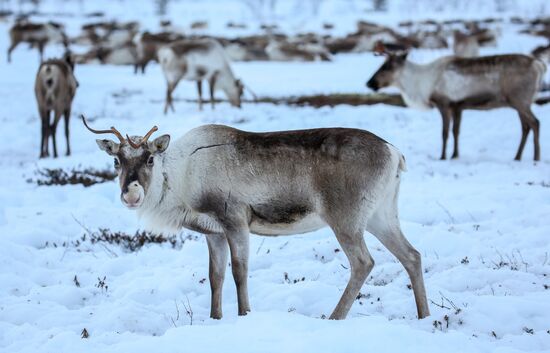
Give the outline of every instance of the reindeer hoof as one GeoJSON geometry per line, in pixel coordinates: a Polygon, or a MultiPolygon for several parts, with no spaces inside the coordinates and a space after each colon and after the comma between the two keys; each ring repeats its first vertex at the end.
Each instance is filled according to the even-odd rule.
{"type": "Polygon", "coordinates": [[[210,314],[210,318],[211,318],[215,320],[221,320],[222,318],[222,314],[220,313],[212,313],[210,314]]]}

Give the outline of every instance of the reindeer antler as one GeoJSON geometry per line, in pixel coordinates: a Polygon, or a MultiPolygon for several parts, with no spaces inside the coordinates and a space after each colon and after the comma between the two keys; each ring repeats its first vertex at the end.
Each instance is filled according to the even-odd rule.
{"type": "Polygon", "coordinates": [[[140,147],[142,145],[146,143],[151,135],[158,130],[158,127],[157,126],[153,126],[149,132],[144,136],[138,144],[135,144],[128,135],[126,135],[128,143],[134,148],[136,149],[140,147]]]}
{"type": "Polygon", "coordinates": [[[121,133],[114,127],[111,127],[110,130],[96,130],[89,127],[83,114],[81,114],[81,118],[86,128],[90,131],[96,134],[102,134],[111,133],[113,134],[119,139],[121,144],[125,142],[125,140],[121,133]]]}

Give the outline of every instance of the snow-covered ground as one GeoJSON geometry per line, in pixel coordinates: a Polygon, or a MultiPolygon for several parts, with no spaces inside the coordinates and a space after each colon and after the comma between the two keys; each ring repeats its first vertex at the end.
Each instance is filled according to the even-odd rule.
{"type": "MultiPolygon", "coordinates": [[[[80,84],[74,103],[71,133],[73,156],[38,161],[40,132],[33,87],[38,61],[38,54],[22,45],[15,50],[11,66],[0,62],[0,352],[463,352],[550,352],[550,105],[532,107],[541,122],[541,162],[532,163],[533,148],[531,135],[520,163],[512,161],[520,138],[520,124],[515,112],[508,109],[464,113],[460,160],[439,161],[441,119],[436,111],[423,112],[381,105],[366,107],[305,108],[245,104],[241,111],[224,104],[199,112],[194,103],[175,102],[176,113],[163,116],[164,80],[158,66],[152,65],[145,76],[134,76],[130,67],[80,66],[75,71],[80,84]],[[405,235],[422,254],[431,316],[418,321],[406,271],[371,235],[364,235],[376,264],[346,320],[338,322],[321,319],[332,311],[349,278],[348,262],[329,229],[292,237],[251,237],[249,288],[252,314],[238,318],[235,289],[229,270],[223,294],[224,317],[220,322],[209,319],[208,257],[204,237],[184,231],[185,242],[177,250],[168,245],[148,245],[134,253],[113,245],[83,243],[78,247],[51,246],[79,239],[89,229],[107,228],[132,234],[142,226],[133,212],[122,207],[117,182],[83,186],[37,186],[26,181],[38,168],[107,167],[113,161],[98,149],[93,137],[75,117],[84,112],[97,128],[114,125],[123,132],[142,134],[155,124],[175,138],[197,125],[220,122],[245,130],[260,131],[337,126],[367,129],[396,145],[407,157],[408,171],[403,177],[400,201],[400,215],[405,235]],[[98,278],[104,280],[107,289],[98,286],[98,278]],[[193,308],[192,321],[184,306],[193,308]],[[90,337],[80,338],[85,327],[90,337]]],[[[238,75],[261,96],[287,96],[306,93],[365,92],[365,82],[383,60],[370,54],[339,55],[331,63],[238,63],[233,66],[238,75]]],[[[127,19],[158,20],[150,3],[131,6],[129,1],[114,2],[109,10],[102,1],[76,2],[53,1],[45,8],[89,12],[99,9],[127,19]]],[[[227,19],[250,21],[234,0],[217,9],[215,1],[183,2],[175,5],[185,20],[217,19],[222,29],[227,19]]],[[[517,28],[503,25],[498,48],[484,49],[484,53],[527,52],[544,41],[516,34],[517,28]]],[[[492,15],[550,15],[550,7],[541,1],[495,1],[508,5],[507,12],[492,15]]],[[[439,18],[487,16],[492,10],[490,5],[475,7],[475,1],[465,1],[464,14],[446,10],[439,18]]],[[[360,1],[325,1],[317,17],[321,24],[328,8],[339,9],[344,20],[362,15],[337,4],[357,5],[360,1]]],[[[411,18],[398,5],[407,1],[392,1],[389,7],[392,22],[411,18]]],[[[195,85],[182,81],[175,94],[180,98],[195,98],[195,85]]],[[[427,61],[449,51],[419,51],[411,54],[411,60],[427,61]]],[[[0,50],[7,48],[9,23],[0,23],[0,50]]],[[[407,8],[415,18],[421,18],[423,0],[414,8],[407,8]]],[[[299,27],[299,22],[280,15],[282,24],[299,27]]],[[[353,27],[334,13],[332,22],[353,27]]],[[[85,19],[67,18],[74,28],[85,19]]],[[[60,152],[66,145],[59,128],[60,152]]],[[[50,47],[47,56],[59,53],[59,48],[50,47]]],[[[376,14],[365,12],[365,19],[376,20],[376,14]]]]}

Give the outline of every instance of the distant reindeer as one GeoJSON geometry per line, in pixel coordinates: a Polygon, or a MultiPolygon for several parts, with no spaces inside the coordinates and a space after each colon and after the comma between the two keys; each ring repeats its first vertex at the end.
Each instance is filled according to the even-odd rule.
{"type": "Polygon", "coordinates": [[[250,311],[247,283],[248,277],[249,233],[270,236],[304,233],[327,227],[331,228],[350,263],[351,277],[330,319],[345,318],[375,264],[364,241],[364,230],[370,231],[401,262],[410,277],[419,319],[430,315],[424,285],[420,253],[407,241],[400,228],[398,213],[398,197],[401,174],[406,169],[404,157],[398,149],[370,132],[356,129],[335,128],[259,133],[248,132],[221,125],[205,125],[192,130],[170,145],[170,135],[163,135],[149,142],[157,127],[153,127],[144,137],[123,135],[113,127],[109,130],[94,130],[85,125],[96,134],[110,133],[117,136],[118,142],[106,139],[96,139],[99,148],[114,158],[121,191],[121,203],[134,210],[157,230],[179,231],[186,228],[205,234],[209,253],[209,276],[212,295],[210,317],[219,320],[222,316],[222,290],[229,252],[231,256],[231,267],[237,290],[239,316],[250,311]]]}
{"type": "Polygon", "coordinates": [[[8,48],[7,55],[8,62],[11,62],[11,52],[22,42],[26,42],[38,48],[41,62],[43,59],[43,52],[46,45],[51,42],[55,42],[62,43],[67,49],[68,45],[68,40],[65,34],[63,25],[53,22],[42,23],[20,22],[16,22],[10,30],[9,33],[11,41],[10,47],[8,48]]]}
{"type": "Polygon", "coordinates": [[[141,73],[145,73],[146,66],[151,61],[158,61],[157,54],[158,50],[163,46],[175,41],[183,39],[183,36],[177,33],[167,32],[156,33],[144,32],[136,39],[137,53],[137,61],[134,70],[134,74],[141,70],[141,73]]]}
{"type": "Polygon", "coordinates": [[[446,159],[446,146],[451,118],[453,122],[454,150],[452,158],[459,158],[458,142],[462,111],[466,109],[485,110],[502,107],[510,107],[517,111],[521,122],[522,130],[521,141],[515,159],[520,161],[529,130],[533,130],[534,138],[534,160],[540,160],[539,130],[539,122],[530,108],[541,83],[546,67],[542,61],[525,55],[501,55],[472,58],[444,57],[425,65],[418,65],[407,60],[407,53],[388,53],[383,46],[379,46],[376,52],[387,55],[386,61],[367,83],[367,87],[376,91],[382,87],[394,86],[400,90],[404,100],[408,106],[424,109],[428,109],[434,106],[439,110],[443,120],[443,143],[441,159],[446,159]]]}
{"type": "Polygon", "coordinates": [[[103,47],[114,48],[126,45],[126,43],[131,42],[139,29],[139,24],[135,22],[120,23],[115,21],[109,22],[98,22],[86,24],[82,26],[82,33],[72,41],[76,43],[86,45],[98,45],[103,47]]]}
{"type": "Polygon", "coordinates": [[[215,89],[220,89],[224,91],[231,105],[240,108],[241,104],[241,97],[244,90],[244,86],[241,81],[235,78],[230,66],[229,60],[222,46],[216,40],[210,39],[194,39],[190,40],[182,40],[176,41],[160,48],[158,52],[159,61],[167,81],[166,101],[165,102],[164,113],[167,114],[169,107],[175,112],[172,102],[172,93],[181,79],[197,82],[197,87],[199,99],[199,109],[202,109],[202,81],[207,80],[210,87],[210,98],[213,110],[215,106],[214,95],[215,89]]]}
{"type": "Polygon", "coordinates": [[[271,40],[269,44],[266,46],[265,51],[267,53],[269,60],[274,61],[313,61],[318,60],[327,61],[331,61],[329,52],[322,45],[309,43],[292,43],[287,41],[271,40]]]}
{"type": "Polygon", "coordinates": [[[70,54],[66,53],[64,59],[52,59],[42,63],[39,68],[36,78],[35,85],[35,93],[42,124],[40,158],[49,156],[49,137],[51,136],[53,143],[53,149],[54,157],[58,157],[56,142],[56,133],[57,125],[62,115],[64,115],[65,121],[65,134],[67,147],[66,151],[66,155],[70,155],[69,128],[69,121],[71,113],[71,106],[78,84],[73,72],[74,66],[70,54]],[[53,122],[50,122],[50,115],[53,110],[53,122]]]}
{"type": "Polygon", "coordinates": [[[116,47],[109,47],[98,45],[87,52],[83,54],[74,55],[76,64],[82,64],[95,63],[115,65],[136,65],[138,57],[136,46],[133,42],[129,42],[116,47]]]}
{"type": "Polygon", "coordinates": [[[471,35],[465,34],[457,30],[453,32],[454,39],[453,46],[453,51],[456,56],[461,57],[475,57],[479,56],[479,46],[478,39],[476,35],[471,35]]]}

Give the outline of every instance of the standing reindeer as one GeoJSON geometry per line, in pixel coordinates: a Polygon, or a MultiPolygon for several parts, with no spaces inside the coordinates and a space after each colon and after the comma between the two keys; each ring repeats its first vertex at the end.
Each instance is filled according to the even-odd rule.
{"type": "Polygon", "coordinates": [[[197,82],[197,87],[199,99],[199,109],[202,109],[202,80],[208,80],[212,110],[215,106],[214,95],[215,89],[220,89],[224,91],[231,105],[240,108],[241,104],[241,97],[243,93],[244,87],[240,80],[236,79],[230,67],[229,61],[222,46],[216,40],[210,39],[197,39],[185,40],[186,39],[173,42],[163,47],[158,50],[158,58],[167,82],[166,100],[164,110],[165,115],[170,107],[175,112],[172,102],[172,93],[181,79],[197,82]]]}
{"type": "Polygon", "coordinates": [[[54,158],[57,158],[56,133],[57,125],[62,115],[64,115],[65,121],[65,134],[67,147],[66,151],[66,155],[70,155],[69,128],[69,123],[72,101],[74,97],[78,83],[73,73],[74,67],[70,54],[66,53],[64,59],[55,59],[49,60],[41,64],[38,71],[35,82],[35,93],[42,124],[41,137],[41,147],[40,158],[49,156],[48,145],[50,135],[52,137],[54,158]],[[53,121],[50,124],[50,117],[52,110],[54,114],[53,121]]]}
{"type": "Polygon", "coordinates": [[[345,318],[374,264],[363,237],[365,229],[375,235],[404,266],[411,280],[419,319],[429,315],[419,252],[406,240],[400,228],[397,206],[401,172],[405,170],[405,159],[398,149],[370,132],[356,129],[335,128],[261,133],[246,132],[222,125],[205,125],[192,130],[169,146],[170,135],[163,135],[150,142],[149,138],[157,129],[155,125],[144,137],[123,135],[114,128],[107,130],[94,130],[85,125],[96,134],[113,133],[118,139],[118,143],[107,139],[97,140],[98,147],[114,157],[120,185],[122,203],[146,219],[154,228],[175,231],[187,228],[205,234],[209,251],[209,276],[212,296],[210,317],[217,319],[222,317],[221,298],[229,248],[232,270],[237,289],[239,315],[245,315],[250,310],[247,285],[248,273],[249,233],[271,236],[310,232],[327,226],[332,229],[351,265],[350,280],[330,318],[337,319],[345,318]]]}
{"type": "Polygon", "coordinates": [[[539,122],[530,108],[547,67],[542,61],[525,55],[501,55],[472,58],[444,57],[425,65],[418,65],[407,60],[407,53],[388,53],[383,46],[378,46],[377,52],[387,55],[386,61],[367,83],[367,87],[376,91],[382,87],[394,86],[400,90],[404,100],[408,106],[424,109],[428,109],[434,106],[439,110],[443,121],[443,143],[441,159],[446,159],[446,146],[451,118],[453,122],[454,150],[452,158],[459,158],[458,142],[462,111],[466,109],[485,110],[502,107],[511,107],[517,111],[521,122],[522,130],[521,141],[515,159],[520,161],[529,131],[533,129],[534,147],[534,160],[540,160],[539,130],[539,122]]]}
{"type": "Polygon", "coordinates": [[[43,59],[43,52],[46,44],[50,42],[61,42],[67,49],[68,45],[68,39],[64,32],[64,29],[62,25],[54,22],[41,23],[21,22],[16,22],[9,32],[11,43],[9,49],[8,47],[7,56],[8,62],[11,62],[11,54],[20,42],[26,42],[34,46],[38,47],[41,63],[43,59]]]}

